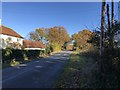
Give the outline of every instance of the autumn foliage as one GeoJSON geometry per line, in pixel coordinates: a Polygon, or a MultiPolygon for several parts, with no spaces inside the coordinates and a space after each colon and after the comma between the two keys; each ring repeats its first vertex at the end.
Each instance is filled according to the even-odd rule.
{"type": "Polygon", "coordinates": [[[90,47],[91,49],[92,44],[89,43],[88,40],[89,42],[91,35],[94,33],[89,30],[83,30],[81,31],[76,34],[76,33],[72,35],[72,39],[75,40],[75,46],[78,51],[81,50],[89,50],[90,47]]]}
{"type": "Polygon", "coordinates": [[[48,28],[39,28],[34,31],[29,33],[29,39],[31,40],[38,41],[42,41],[48,45],[50,45],[47,47],[51,47],[53,51],[61,51],[62,47],[64,47],[64,44],[70,40],[69,34],[68,34],[66,29],[64,27],[60,26],[54,26],[56,27],[48,28]]]}

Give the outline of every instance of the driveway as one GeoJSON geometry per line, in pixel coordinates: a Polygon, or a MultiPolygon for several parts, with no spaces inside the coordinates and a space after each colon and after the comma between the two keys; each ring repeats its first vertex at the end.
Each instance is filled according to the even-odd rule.
{"type": "Polygon", "coordinates": [[[63,52],[56,53],[53,55],[47,58],[40,59],[36,59],[31,62],[30,62],[26,64],[21,64],[17,66],[8,68],[2,70],[2,88],[52,88],[56,80],[58,79],[59,75],[62,71],[66,62],[69,60],[69,55],[73,52],[67,51],[61,51],[63,52]]]}

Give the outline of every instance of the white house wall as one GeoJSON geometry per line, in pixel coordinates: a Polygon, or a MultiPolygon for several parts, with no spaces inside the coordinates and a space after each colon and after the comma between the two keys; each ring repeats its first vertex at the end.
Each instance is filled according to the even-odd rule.
{"type": "Polygon", "coordinates": [[[0,34],[1,41],[2,39],[7,40],[9,38],[11,38],[11,43],[16,42],[21,43],[19,44],[23,45],[23,39],[21,38],[16,37],[8,35],[0,34]]]}
{"type": "Polygon", "coordinates": [[[23,50],[45,50],[45,48],[41,49],[43,48],[26,48],[23,50]]]}

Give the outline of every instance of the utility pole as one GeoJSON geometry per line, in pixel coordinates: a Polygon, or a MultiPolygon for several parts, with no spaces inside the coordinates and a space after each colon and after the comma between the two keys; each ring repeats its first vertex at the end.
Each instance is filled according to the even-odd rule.
{"type": "MultiPolygon", "coordinates": [[[[100,57],[102,57],[104,49],[104,37],[105,23],[105,18],[106,4],[106,0],[103,0],[102,2],[102,6],[101,19],[101,29],[100,42],[100,57]]],[[[100,60],[100,62],[101,62],[101,61],[100,60]]]]}
{"type": "Polygon", "coordinates": [[[107,4],[107,15],[108,27],[108,35],[109,39],[108,39],[110,43],[108,47],[110,50],[111,48],[111,44],[112,46],[111,41],[111,30],[110,19],[110,15],[109,8],[109,4],[107,4]]]}
{"type": "MultiPolygon", "coordinates": [[[[110,17],[109,8],[109,4],[107,4],[107,15],[108,27],[108,34],[110,34],[111,30],[110,29],[110,17]]],[[[109,35],[109,36],[110,36],[111,35],[109,35]]]]}
{"type": "Polygon", "coordinates": [[[114,25],[114,0],[112,0],[112,13],[111,11],[112,15],[111,19],[113,20],[111,20],[112,22],[112,29],[114,25]]]}
{"type": "Polygon", "coordinates": [[[104,87],[104,68],[103,61],[104,47],[104,36],[105,24],[105,20],[106,6],[106,0],[102,0],[102,5],[101,18],[101,27],[100,40],[100,66],[101,78],[102,82],[101,80],[101,86],[104,87]]]}
{"type": "Polygon", "coordinates": [[[114,32],[114,0],[112,0],[112,4],[111,2],[112,6],[112,7],[111,11],[112,9],[111,16],[111,22],[112,20],[111,24],[112,22],[111,31],[111,36],[110,41],[111,39],[111,47],[113,50],[114,45],[113,41],[114,43],[113,39],[114,40],[113,30],[114,32]]]}

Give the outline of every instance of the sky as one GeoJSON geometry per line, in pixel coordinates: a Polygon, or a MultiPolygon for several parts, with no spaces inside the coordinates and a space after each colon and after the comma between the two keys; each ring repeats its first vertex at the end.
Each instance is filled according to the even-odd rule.
{"type": "Polygon", "coordinates": [[[119,0],[118,8],[119,6],[118,12],[118,16],[119,18],[118,18],[120,22],[120,2],[119,0]]]}
{"type": "MultiPolygon", "coordinates": [[[[28,37],[26,36],[30,33],[29,32],[33,31],[37,28],[50,28],[56,26],[61,26],[65,27],[65,28],[70,35],[71,35],[80,31],[84,29],[88,29],[92,30],[98,26],[100,26],[101,14],[101,2],[3,2],[2,5],[2,25],[6,26],[10,28],[11,28],[24,37],[28,37]]],[[[119,17],[118,16],[118,6],[116,2],[115,4],[115,18],[119,17]]]]}

